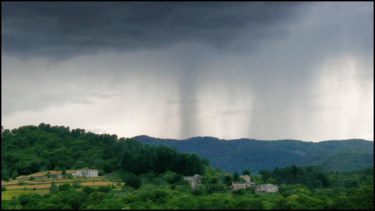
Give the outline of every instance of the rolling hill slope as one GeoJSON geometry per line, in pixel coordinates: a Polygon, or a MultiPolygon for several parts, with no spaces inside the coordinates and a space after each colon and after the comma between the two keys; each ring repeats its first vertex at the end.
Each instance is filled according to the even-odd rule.
{"type": "Polygon", "coordinates": [[[217,167],[225,171],[231,172],[235,171],[242,172],[243,169],[248,169],[252,172],[257,173],[260,169],[273,170],[276,166],[281,167],[293,164],[304,166],[313,164],[322,166],[329,170],[336,171],[346,171],[355,170],[374,165],[373,158],[374,147],[373,142],[359,139],[355,139],[339,141],[307,142],[292,140],[288,140],[266,141],[251,139],[223,140],[212,137],[196,137],[184,140],[164,139],[155,138],[147,136],[137,136],[132,138],[145,144],[153,144],[157,145],[162,144],[170,147],[174,147],[181,152],[195,153],[202,158],[208,158],[212,167],[217,167]]]}

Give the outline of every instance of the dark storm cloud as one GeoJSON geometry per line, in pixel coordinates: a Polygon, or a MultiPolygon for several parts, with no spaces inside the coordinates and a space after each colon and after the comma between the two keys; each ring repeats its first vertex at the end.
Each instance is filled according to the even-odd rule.
{"type": "Polygon", "coordinates": [[[317,137],[321,138],[330,133],[335,136],[346,129],[343,125],[366,134],[370,133],[366,125],[372,117],[373,105],[365,93],[373,94],[373,3],[367,2],[171,2],[2,2],[2,77],[2,114],[11,122],[24,122],[26,111],[30,111],[30,119],[40,119],[40,114],[58,113],[56,119],[70,118],[59,110],[72,111],[74,122],[88,121],[90,126],[94,116],[100,122],[93,126],[107,128],[104,119],[119,128],[123,127],[132,132],[131,136],[152,131],[149,135],[179,138],[183,139],[198,135],[223,136],[229,137],[238,136],[266,139],[285,138],[317,137]],[[323,132],[331,125],[336,125],[327,134],[323,132]],[[350,112],[358,108],[362,111],[358,115],[350,112]],[[79,119],[82,113],[88,113],[87,117],[79,119]],[[337,124],[337,118],[342,117],[341,123],[337,124]],[[120,126],[120,119],[127,123],[120,126]],[[160,126],[160,135],[155,133],[160,126]]]}
{"type": "Polygon", "coordinates": [[[286,33],[277,26],[293,18],[299,4],[287,2],[182,2],[51,2],[2,2],[2,35],[3,53],[19,57],[45,56],[59,58],[67,58],[81,54],[92,54],[102,50],[128,51],[146,48],[158,48],[181,42],[197,42],[220,48],[228,45],[239,36],[245,36],[249,42],[247,47],[256,48],[259,41],[267,37],[280,36],[286,33]]]}

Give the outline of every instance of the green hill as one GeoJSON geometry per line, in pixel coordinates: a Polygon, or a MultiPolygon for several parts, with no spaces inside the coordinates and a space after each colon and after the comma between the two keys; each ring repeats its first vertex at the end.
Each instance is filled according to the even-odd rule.
{"type": "Polygon", "coordinates": [[[374,161],[373,157],[374,147],[373,142],[359,139],[344,140],[340,141],[306,142],[294,140],[287,140],[267,141],[251,139],[225,140],[209,137],[196,137],[184,140],[165,139],[161,139],[145,136],[138,136],[132,138],[146,144],[165,145],[170,147],[174,147],[181,152],[195,153],[200,157],[209,159],[212,167],[217,167],[229,172],[235,171],[242,172],[243,169],[248,169],[252,172],[257,173],[260,169],[273,170],[276,166],[281,167],[293,164],[304,166],[313,164],[323,166],[328,170],[337,171],[347,171],[360,169],[366,167],[373,166],[374,161]]]}
{"type": "Polygon", "coordinates": [[[97,169],[101,172],[106,173],[118,172],[122,171],[132,173],[137,175],[152,172],[159,174],[168,171],[172,171],[184,175],[188,175],[201,174],[204,166],[204,161],[194,154],[182,153],[178,152],[174,149],[164,146],[144,145],[137,141],[131,139],[119,138],[115,135],[103,134],[96,134],[80,129],[70,129],[69,127],[57,126],[42,123],[37,126],[23,126],[16,129],[2,131],[1,138],[1,168],[2,180],[14,179],[20,175],[28,175],[37,172],[51,170],[74,169],[89,168],[97,169]]]}

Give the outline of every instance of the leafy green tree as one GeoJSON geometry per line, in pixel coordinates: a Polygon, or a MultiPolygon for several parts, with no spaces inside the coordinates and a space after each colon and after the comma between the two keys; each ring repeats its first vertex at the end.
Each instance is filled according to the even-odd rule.
{"type": "Polygon", "coordinates": [[[53,180],[52,183],[49,189],[50,193],[53,193],[57,191],[57,189],[58,191],[57,186],[54,182],[53,180]]]}
{"type": "Polygon", "coordinates": [[[237,182],[238,180],[239,182],[239,175],[237,171],[236,170],[233,174],[233,181],[237,182]]]}
{"type": "Polygon", "coordinates": [[[350,193],[349,199],[348,200],[351,205],[352,203],[352,209],[371,210],[375,209],[374,208],[374,186],[372,185],[368,185],[357,189],[350,193]]]}
{"type": "Polygon", "coordinates": [[[233,181],[233,179],[231,175],[226,175],[224,178],[224,183],[227,185],[231,185],[232,181],[233,181]]]}
{"type": "Polygon", "coordinates": [[[105,197],[105,193],[103,192],[94,192],[90,194],[87,201],[89,204],[96,205],[101,203],[105,197]]]}
{"type": "Polygon", "coordinates": [[[72,187],[72,185],[68,183],[65,183],[58,186],[58,191],[67,191],[71,189],[72,187]]]}
{"type": "Polygon", "coordinates": [[[218,193],[225,193],[227,190],[227,186],[226,186],[223,184],[206,184],[204,188],[205,188],[204,190],[207,194],[218,193]]]}
{"type": "Polygon", "coordinates": [[[218,182],[218,177],[214,176],[213,178],[212,176],[209,182],[212,184],[217,184],[218,182]]]}
{"type": "Polygon", "coordinates": [[[276,184],[277,183],[276,180],[272,178],[268,178],[266,182],[266,183],[271,184],[276,184]]]}
{"type": "Polygon", "coordinates": [[[273,210],[290,210],[291,208],[288,203],[286,199],[282,197],[278,198],[275,202],[275,203],[272,207],[273,210]]]}
{"type": "Polygon", "coordinates": [[[202,158],[201,160],[201,164],[204,166],[209,166],[210,162],[210,160],[206,158],[202,158]]]}
{"type": "Polygon", "coordinates": [[[128,185],[134,188],[134,189],[138,189],[141,185],[141,181],[139,177],[136,175],[132,173],[127,173],[123,176],[123,180],[125,183],[125,185],[128,185]]]}
{"type": "Polygon", "coordinates": [[[111,187],[109,186],[99,186],[97,189],[97,191],[107,193],[111,191],[111,187]]]}
{"type": "Polygon", "coordinates": [[[170,184],[175,184],[183,180],[182,176],[176,173],[169,171],[168,171],[164,173],[164,179],[170,184]]]}
{"type": "Polygon", "coordinates": [[[242,176],[243,175],[247,175],[251,176],[250,171],[247,169],[243,170],[242,176]]]}
{"type": "Polygon", "coordinates": [[[202,194],[202,190],[199,188],[192,188],[191,190],[191,194],[195,195],[198,196],[196,195],[201,195],[202,194]]]}
{"type": "Polygon", "coordinates": [[[17,180],[16,179],[19,175],[18,171],[16,170],[14,170],[11,177],[13,180],[17,180]]]}
{"type": "Polygon", "coordinates": [[[82,192],[83,192],[88,195],[89,195],[93,192],[95,192],[95,188],[94,188],[90,186],[85,186],[82,188],[82,192]]]}

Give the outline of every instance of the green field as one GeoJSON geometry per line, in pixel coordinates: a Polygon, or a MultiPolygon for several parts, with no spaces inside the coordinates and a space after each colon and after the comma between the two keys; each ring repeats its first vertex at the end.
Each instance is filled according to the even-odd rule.
{"type": "Polygon", "coordinates": [[[49,190],[9,190],[5,191],[2,191],[1,196],[2,200],[11,200],[13,196],[16,197],[17,197],[22,194],[38,193],[41,194],[41,195],[49,192],[49,190]]]}
{"type": "MultiPolygon", "coordinates": [[[[95,186],[93,187],[102,186],[106,186],[111,185],[115,186],[115,189],[120,189],[121,186],[117,186],[117,183],[112,181],[108,178],[101,176],[92,178],[88,177],[85,178],[81,177],[73,177],[73,179],[63,178],[48,178],[46,175],[48,171],[44,172],[39,172],[29,175],[23,175],[18,177],[14,180],[4,181],[1,182],[1,186],[6,188],[6,191],[2,191],[2,200],[10,200],[13,196],[17,197],[22,194],[35,193],[44,194],[49,192],[49,188],[51,187],[52,181],[54,181],[56,185],[67,183],[74,184],[82,186],[95,186]],[[31,176],[35,179],[30,180],[31,176]]],[[[70,173],[75,171],[73,170],[67,170],[70,173]]],[[[53,171],[49,171],[51,173],[58,173],[53,171]]],[[[125,183],[121,183],[122,186],[125,183]]]]}

